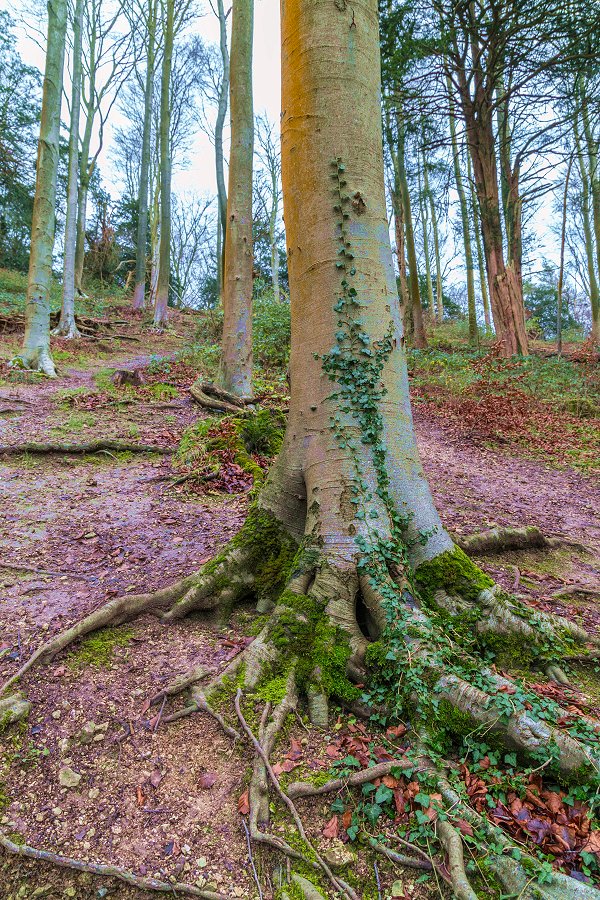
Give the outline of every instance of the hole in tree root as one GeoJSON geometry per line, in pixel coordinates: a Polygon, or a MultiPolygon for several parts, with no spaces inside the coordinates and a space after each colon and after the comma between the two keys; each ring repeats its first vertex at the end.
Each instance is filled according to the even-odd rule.
{"type": "Polygon", "coordinates": [[[364,637],[371,641],[375,641],[379,639],[380,635],[380,630],[372,614],[366,604],[363,597],[362,592],[358,591],[355,600],[355,616],[357,624],[364,637]]]}

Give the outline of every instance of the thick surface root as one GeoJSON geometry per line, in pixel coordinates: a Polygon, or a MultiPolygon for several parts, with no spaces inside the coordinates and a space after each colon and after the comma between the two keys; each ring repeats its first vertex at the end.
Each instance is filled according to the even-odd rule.
{"type": "Polygon", "coordinates": [[[0,444],[0,455],[41,454],[73,454],[77,455],[104,452],[166,453],[173,453],[173,448],[164,446],[139,444],[118,440],[97,440],[88,442],[78,443],[31,442],[14,445],[0,444]]]}
{"type": "Polygon", "coordinates": [[[455,543],[466,553],[473,556],[523,550],[548,548],[551,544],[538,527],[533,526],[525,527],[499,527],[468,535],[458,535],[454,536],[455,543]]]}

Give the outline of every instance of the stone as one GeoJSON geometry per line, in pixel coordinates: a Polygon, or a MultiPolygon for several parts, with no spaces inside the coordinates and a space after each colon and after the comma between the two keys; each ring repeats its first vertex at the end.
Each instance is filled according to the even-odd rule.
{"type": "Polygon", "coordinates": [[[356,863],[356,855],[351,849],[338,840],[336,840],[321,854],[325,860],[332,869],[337,869],[356,863]]]}
{"type": "Polygon", "coordinates": [[[63,766],[59,772],[59,783],[62,787],[69,788],[76,788],[79,784],[82,778],[81,774],[67,766],[63,766]]]}
{"type": "Polygon", "coordinates": [[[25,717],[30,713],[31,705],[20,691],[14,694],[0,700],[0,731],[17,721],[25,717]]]}
{"type": "Polygon", "coordinates": [[[97,788],[91,788],[88,793],[88,797],[93,800],[98,798],[100,794],[100,790],[97,788]]]}

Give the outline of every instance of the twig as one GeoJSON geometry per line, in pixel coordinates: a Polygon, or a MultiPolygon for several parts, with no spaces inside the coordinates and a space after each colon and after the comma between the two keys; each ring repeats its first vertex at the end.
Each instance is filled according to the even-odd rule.
{"type": "Polygon", "coordinates": [[[277,793],[288,809],[292,817],[301,838],[309,849],[314,855],[319,865],[337,891],[341,891],[353,900],[359,900],[356,894],[350,886],[340,882],[312,844],[306,834],[302,821],[292,800],[282,789],[266,754],[247,723],[241,710],[240,701],[243,692],[238,688],[234,703],[237,715],[244,731],[250,740],[261,759],[277,793]]]}
{"type": "Polygon", "coordinates": [[[153,730],[154,733],[156,733],[161,721],[167,697],[166,698],[166,694],[163,698],[162,702],[153,730]]]}
{"type": "Polygon", "coordinates": [[[7,837],[4,833],[0,832],[0,845],[8,852],[12,854],[51,863],[58,866],[97,875],[115,878],[140,889],[205,898],[205,900],[228,900],[224,895],[211,891],[204,891],[194,886],[182,883],[169,883],[150,878],[143,878],[117,866],[84,862],[56,854],[50,851],[40,850],[25,844],[16,844],[7,837]]]}
{"type": "Polygon", "coordinates": [[[242,816],[242,824],[245,832],[248,849],[248,854],[254,878],[258,891],[260,900],[263,900],[263,895],[260,882],[258,876],[253,857],[250,835],[245,819],[242,816]]]}
{"type": "Polygon", "coordinates": [[[407,856],[407,855],[398,853],[388,848],[371,837],[369,841],[370,846],[377,852],[385,856],[391,861],[403,866],[427,871],[431,871],[433,867],[431,860],[427,860],[407,856]]]}
{"type": "Polygon", "coordinates": [[[373,862],[374,866],[374,870],[376,881],[377,888],[378,900],[382,900],[381,887],[381,883],[376,858],[373,862]]]}
{"type": "Polygon", "coordinates": [[[47,576],[72,578],[76,580],[93,581],[96,579],[82,574],[62,572],[60,571],[46,570],[30,566],[20,564],[8,563],[0,561],[0,568],[10,570],[28,572],[47,576]]]}
{"type": "Polygon", "coordinates": [[[339,790],[346,787],[358,786],[389,774],[394,768],[413,765],[398,759],[377,764],[357,772],[344,779],[333,779],[320,786],[316,786],[310,782],[295,782],[288,786],[288,797],[295,799],[300,797],[315,796],[339,790]]]}

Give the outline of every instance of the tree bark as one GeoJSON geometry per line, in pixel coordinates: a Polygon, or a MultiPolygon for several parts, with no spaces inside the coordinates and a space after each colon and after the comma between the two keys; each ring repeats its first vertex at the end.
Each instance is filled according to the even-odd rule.
{"type": "Polygon", "coordinates": [[[50,312],[49,295],[52,276],[52,257],[55,234],[55,217],[61,105],[67,21],[67,0],[52,0],[48,4],[48,33],[37,162],[28,283],[25,312],[26,326],[22,353],[14,360],[15,364],[41,371],[51,377],[56,377],[56,372],[50,352],[50,312]]]}
{"type": "MultiPolygon", "coordinates": [[[[589,181],[591,190],[592,208],[592,219],[596,248],[596,270],[600,275],[600,173],[598,169],[598,147],[594,137],[590,120],[586,91],[584,85],[581,89],[581,101],[582,117],[588,155],[589,171],[589,181]]],[[[592,313],[592,334],[596,340],[600,340],[600,304],[597,299],[594,309],[593,296],[591,291],[592,313]]]]}
{"type": "Polygon", "coordinates": [[[82,30],[84,5],[82,0],[76,0],[73,22],[73,69],[72,80],[68,170],[63,272],[63,294],[60,320],[54,334],[71,339],[81,337],[75,321],[75,258],[77,234],[79,167],[79,131],[81,104],[82,58],[82,30]]]}
{"type": "Polygon", "coordinates": [[[428,204],[431,218],[436,278],[435,311],[435,319],[438,325],[441,325],[443,320],[443,291],[441,261],[439,235],[437,216],[433,195],[430,188],[429,175],[425,150],[423,148],[423,169],[425,200],[428,204]]]}
{"type": "Polygon", "coordinates": [[[161,82],[160,147],[160,237],[159,266],[154,313],[154,326],[160,328],[166,326],[170,278],[171,242],[171,190],[170,89],[174,33],[174,0],[166,0],[166,17],[164,25],[164,43],[161,82]]]}
{"type": "Polygon", "coordinates": [[[146,72],[144,91],[144,111],[138,203],[138,220],[136,254],[135,283],[132,304],[134,309],[143,309],[145,305],[146,271],[147,267],[148,207],[149,192],[152,122],[152,102],[154,94],[155,57],[156,47],[156,17],[157,13],[155,0],[149,0],[147,24],[147,49],[146,72]]]}
{"type": "Polygon", "coordinates": [[[512,264],[505,264],[501,220],[497,162],[491,103],[478,98],[478,109],[471,97],[466,74],[463,69],[459,73],[461,105],[467,132],[467,139],[473,167],[474,179],[479,205],[483,242],[492,312],[497,337],[502,343],[502,352],[507,357],[518,354],[527,354],[529,349],[525,321],[522,286],[519,273],[512,264]]]}
{"type": "Polygon", "coordinates": [[[86,118],[80,153],[76,249],[75,256],[75,288],[78,293],[82,293],[84,263],[85,259],[85,232],[88,192],[96,161],[95,157],[90,160],[90,150],[95,112],[96,74],[96,35],[93,29],[90,36],[89,59],[89,73],[88,96],[85,103],[86,111],[86,118]]]}
{"type": "Polygon", "coordinates": [[[413,344],[418,349],[422,349],[427,346],[420,292],[418,267],[413,224],[411,202],[405,163],[405,127],[401,108],[397,107],[396,112],[398,148],[397,155],[398,171],[401,199],[405,223],[406,247],[409,271],[409,286],[412,310],[413,332],[413,344]]]}
{"type": "Polygon", "coordinates": [[[472,175],[472,168],[470,155],[467,151],[467,168],[468,180],[470,188],[472,219],[476,243],[480,288],[484,313],[485,328],[487,333],[492,332],[492,323],[488,289],[481,235],[481,220],[476,192],[472,175]]]}
{"type": "Polygon", "coordinates": [[[254,125],[252,91],[252,52],[254,0],[233,0],[231,49],[230,98],[231,137],[223,293],[224,318],[221,369],[219,377],[221,386],[237,397],[252,397],[252,300],[253,278],[252,211],[252,184],[254,125]]]}
{"type": "Polygon", "coordinates": [[[413,321],[408,284],[405,245],[405,217],[403,208],[399,173],[398,150],[393,131],[388,100],[385,116],[385,137],[392,162],[393,170],[393,183],[390,190],[394,221],[396,253],[399,277],[399,297],[405,336],[411,338],[413,334],[413,321]]]}
{"type": "Polygon", "coordinates": [[[218,264],[218,276],[219,296],[221,295],[223,275],[223,253],[225,245],[227,220],[227,193],[225,181],[224,164],[223,133],[228,104],[228,98],[230,86],[230,63],[228,47],[226,17],[223,0],[217,0],[217,8],[219,23],[220,48],[223,71],[218,102],[217,115],[215,127],[215,158],[219,220],[218,227],[219,231],[218,264]]]}
{"type": "Polygon", "coordinates": [[[589,175],[584,156],[578,124],[577,113],[574,118],[574,129],[575,145],[579,166],[582,185],[582,213],[586,260],[588,272],[592,323],[591,333],[592,339],[596,342],[600,341],[600,294],[594,256],[594,240],[590,217],[590,198],[589,175]]]}
{"type": "Polygon", "coordinates": [[[425,266],[425,273],[428,305],[427,308],[427,315],[430,325],[434,324],[436,320],[435,311],[435,306],[432,277],[431,272],[431,263],[429,247],[429,227],[428,204],[426,196],[421,181],[421,174],[420,159],[424,161],[424,157],[420,153],[417,158],[418,189],[419,197],[419,206],[423,235],[423,251],[425,266]]]}
{"type": "Polygon", "coordinates": [[[379,88],[378,18],[376,0],[361,0],[343,9],[321,0],[302,0],[282,6],[282,171],[291,296],[292,327],[290,412],[283,449],[260,499],[293,532],[319,533],[325,552],[343,564],[352,566],[361,535],[369,535],[376,514],[381,535],[389,529],[389,510],[377,491],[378,473],[371,446],[361,443],[356,410],[350,412],[330,371],[340,346],[351,353],[350,343],[340,335],[340,320],[356,315],[369,341],[356,355],[354,375],[364,370],[375,347],[389,347],[380,376],[386,392],[378,402],[392,505],[401,514],[409,513],[405,534],[428,536],[412,550],[415,563],[451,547],[451,540],[441,526],[420,463],[412,425],[405,352],[385,204],[379,88]],[[356,476],[366,483],[361,504],[369,511],[363,520],[350,500],[356,476]],[[336,177],[345,200],[335,198],[336,177]]]}
{"type": "MultiPolygon", "coordinates": [[[[476,310],[473,255],[467,200],[461,168],[459,145],[456,130],[455,105],[452,93],[452,82],[448,76],[446,80],[448,94],[449,110],[449,122],[452,146],[453,166],[456,188],[458,194],[465,255],[465,262],[467,289],[467,298],[469,333],[469,343],[476,344],[478,335],[476,310]]],[[[486,319],[486,328],[488,323],[486,319]]]]}

